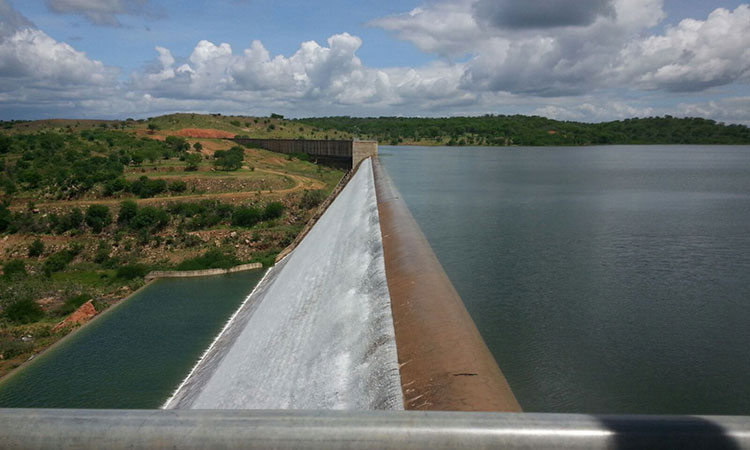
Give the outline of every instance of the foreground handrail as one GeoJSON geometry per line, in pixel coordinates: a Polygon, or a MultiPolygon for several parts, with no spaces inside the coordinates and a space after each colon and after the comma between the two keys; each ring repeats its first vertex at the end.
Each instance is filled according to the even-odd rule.
{"type": "Polygon", "coordinates": [[[119,449],[163,448],[186,449],[344,449],[468,449],[491,448],[514,449],[668,449],[750,449],[750,417],[740,416],[598,416],[567,414],[489,413],[337,411],[189,410],[72,410],[50,409],[0,409],[0,447],[7,449],[91,449],[96,448],[119,449]]]}

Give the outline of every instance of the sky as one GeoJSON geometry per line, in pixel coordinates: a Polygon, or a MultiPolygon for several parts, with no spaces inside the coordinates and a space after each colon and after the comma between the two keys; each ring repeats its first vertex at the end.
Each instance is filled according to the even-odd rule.
{"type": "Polygon", "coordinates": [[[555,119],[594,122],[649,116],[706,117],[722,122],[750,125],[750,4],[732,0],[387,0],[376,1],[310,0],[0,0],[0,119],[85,118],[123,119],[148,117],[174,112],[192,112],[266,116],[273,112],[290,117],[346,115],[357,116],[440,116],[503,114],[539,115],[555,119]]]}

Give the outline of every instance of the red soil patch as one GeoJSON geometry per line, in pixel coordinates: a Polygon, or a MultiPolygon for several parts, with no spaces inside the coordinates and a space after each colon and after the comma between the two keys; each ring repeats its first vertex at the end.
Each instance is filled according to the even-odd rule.
{"type": "Polygon", "coordinates": [[[97,312],[91,300],[88,301],[79,307],[79,308],[68,317],[53,327],[52,332],[56,331],[66,326],[74,324],[82,324],[88,321],[95,316],[97,312]]]}
{"type": "Polygon", "coordinates": [[[175,132],[174,134],[178,136],[188,137],[193,138],[208,138],[212,139],[231,138],[235,137],[235,133],[213,129],[203,129],[187,128],[175,132]]]}

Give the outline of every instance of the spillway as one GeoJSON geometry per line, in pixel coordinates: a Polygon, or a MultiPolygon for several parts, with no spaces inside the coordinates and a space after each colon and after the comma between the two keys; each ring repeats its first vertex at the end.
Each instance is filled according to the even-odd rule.
{"type": "Polygon", "coordinates": [[[381,230],[371,161],[367,159],[361,164],[357,172],[297,248],[268,272],[164,407],[171,409],[404,409],[390,300],[384,266],[381,230]]]}

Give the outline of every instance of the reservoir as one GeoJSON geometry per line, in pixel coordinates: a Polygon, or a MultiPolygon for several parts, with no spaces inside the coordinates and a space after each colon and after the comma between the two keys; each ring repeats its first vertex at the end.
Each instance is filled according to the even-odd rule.
{"type": "Polygon", "coordinates": [[[469,310],[520,403],[526,412],[750,415],[750,155],[749,146],[608,146],[600,147],[525,148],[521,147],[381,147],[380,157],[469,310]]]}
{"type": "Polygon", "coordinates": [[[85,408],[158,408],[177,387],[220,331],[229,318],[250,293],[263,275],[262,269],[225,275],[190,278],[159,279],[137,292],[124,303],[84,327],[29,363],[0,384],[0,407],[85,408]]]}

